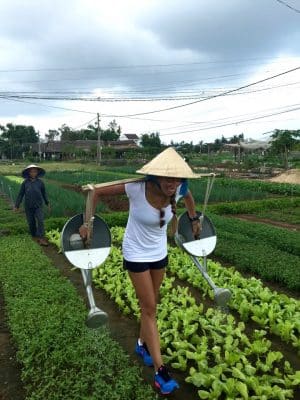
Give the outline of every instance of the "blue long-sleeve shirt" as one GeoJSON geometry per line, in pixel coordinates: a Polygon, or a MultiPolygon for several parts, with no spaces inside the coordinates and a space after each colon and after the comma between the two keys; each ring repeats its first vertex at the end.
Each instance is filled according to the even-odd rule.
{"type": "Polygon", "coordinates": [[[22,182],[19,193],[16,200],[15,205],[18,209],[25,195],[25,208],[37,208],[43,206],[43,200],[47,206],[49,202],[46,192],[44,182],[38,178],[31,180],[29,177],[22,182]]]}

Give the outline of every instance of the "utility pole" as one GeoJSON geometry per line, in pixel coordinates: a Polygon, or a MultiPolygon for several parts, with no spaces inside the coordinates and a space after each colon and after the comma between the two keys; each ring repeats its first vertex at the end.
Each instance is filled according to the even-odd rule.
{"type": "Polygon", "coordinates": [[[97,164],[100,165],[101,163],[101,139],[100,122],[100,117],[98,112],[97,114],[97,164]]]}
{"type": "Polygon", "coordinates": [[[41,143],[40,138],[40,134],[38,131],[38,147],[39,161],[41,161],[41,143]]]}
{"type": "Polygon", "coordinates": [[[10,137],[10,159],[12,162],[13,152],[13,145],[12,134],[12,130],[11,128],[10,137]]]}

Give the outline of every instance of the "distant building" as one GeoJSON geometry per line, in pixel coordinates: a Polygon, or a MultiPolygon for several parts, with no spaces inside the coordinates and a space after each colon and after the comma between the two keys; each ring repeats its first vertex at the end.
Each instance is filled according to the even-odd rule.
{"type": "Polygon", "coordinates": [[[267,141],[256,141],[252,140],[248,142],[244,142],[240,141],[239,143],[228,143],[223,145],[223,148],[227,149],[231,149],[234,153],[234,157],[236,161],[241,162],[241,153],[245,153],[243,154],[257,152],[264,154],[271,146],[271,142],[267,141]]]}
{"type": "MultiPolygon", "coordinates": [[[[43,155],[43,158],[48,159],[62,159],[78,151],[80,151],[87,154],[96,152],[98,144],[98,140],[76,140],[74,141],[52,141],[40,143],[34,143],[30,144],[30,149],[33,155],[43,155]]],[[[125,152],[132,149],[136,149],[139,147],[134,140],[130,140],[126,139],[126,140],[109,141],[100,143],[102,149],[109,148],[115,150],[116,158],[122,158],[125,152]]]]}
{"type": "Polygon", "coordinates": [[[244,142],[225,144],[224,147],[227,148],[238,148],[248,151],[262,150],[262,151],[266,150],[271,147],[271,143],[267,141],[253,141],[255,140],[248,142],[244,142]]]}
{"type": "Polygon", "coordinates": [[[133,140],[138,146],[140,139],[136,134],[123,134],[123,132],[120,136],[120,141],[122,141],[133,140]]]}

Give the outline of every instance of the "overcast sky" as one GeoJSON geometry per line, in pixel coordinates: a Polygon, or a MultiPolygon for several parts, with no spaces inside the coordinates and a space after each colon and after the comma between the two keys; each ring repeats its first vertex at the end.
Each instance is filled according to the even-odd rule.
{"type": "Polygon", "coordinates": [[[222,136],[229,137],[243,133],[248,138],[265,140],[274,129],[300,129],[300,0],[58,0],[0,0],[0,124],[4,125],[9,122],[34,126],[43,136],[51,129],[58,129],[63,123],[75,129],[85,126],[100,113],[101,125],[104,129],[112,119],[116,119],[123,132],[139,134],[159,132],[162,142],[177,141],[210,142],[222,136]]]}

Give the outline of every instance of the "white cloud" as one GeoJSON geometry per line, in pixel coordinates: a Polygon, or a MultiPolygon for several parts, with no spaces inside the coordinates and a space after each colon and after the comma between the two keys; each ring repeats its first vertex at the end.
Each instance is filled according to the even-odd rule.
{"type": "MultiPolygon", "coordinates": [[[[100,103],[27,99],[27,103],[8,100],[3,97],[5,91],[50,95],[55,93],[66,96],[96,94],[108,97],[163,97],[208,95],[238,87],[296,66],[300,64],[300,32],[299,15],[278,4],[253,0],[238,1],[170,0],[117,0],[105,1],[93,0],[41,1],[2,0],[0,4],[0,81],[2,96],[0,125],[9,122],[31,124],[44,133],[65,123],[74,128],[89,120],[98,112],[102,115],[101,122],[105,127],[112,118],[103,115],[128,115],[162,109],[191,102],[192,98],[187,100],[107,102],[100,103]],[[70,110],[87,111],[87,114],[76,112],[70,110]],[[70,109],[51,108],[46,105],[70,109]]],[[[299,129],[299,111],[213,129],[199,130],[228,122],[238,121],[277,110],[281,107],[297,103],[297,92],[300,76],[299,71],[248,90],[279,86],[271,90],[218,98],[169,111],[141,116],[137,118],[116,118],[125,132],[136,133],[160,131],[164,141],[177,140],[213,140],[221,135],[230,136],[243,132],[247,135],[257,137],[263,132],[277,128],[299,129]],[[197,125],[193,122],[206,122],[197,125]]]]}

